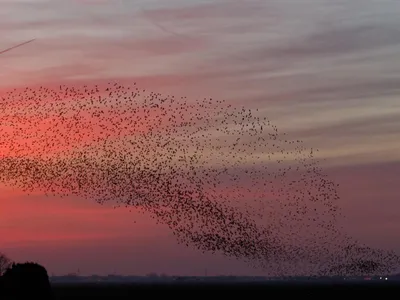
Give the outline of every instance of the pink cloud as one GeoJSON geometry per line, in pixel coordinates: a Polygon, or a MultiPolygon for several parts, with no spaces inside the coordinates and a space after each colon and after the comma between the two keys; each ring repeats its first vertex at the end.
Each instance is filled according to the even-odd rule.
{"type": "MultiPolygon", "coordinates": [[[[88,243],[93,240],[102,241],[113,238],[127,238],[142,235],[137,232],[138,228],[147,228],[148,232],[156,230],[149,219],[139,213],[136,209],[128,210],[114,209],[110,206],[102,206],[90,201],[72,197],[66,198],[48,197],[38,193],[34,196],[29,196],[25,193],[17,190],[14,192],[9,189],[2,188],[0,232],[2,245],[6,247],[14,244],[45,243],[55,241],[61,244],[76,243],[84,240],[88,243]]],[[[139,232],[145,234],[143,230],[139,232]]]]}
{"type": "Polygon", "coordinates": [[[263,8],[263,4],[253,1],[250,3],[245,3],[238,1],[219,1],[215,3],[195,4],[177,7],[156,8],[146,9],[145,13],[148,17],[160,20],[176,20],[180,21],[191,20],[201,20],[220,19],[225,17],[234,18],[246,17],[250,14],[254,17],[259,17],[263,16],[260,12],[260,8],[263,8]]]}

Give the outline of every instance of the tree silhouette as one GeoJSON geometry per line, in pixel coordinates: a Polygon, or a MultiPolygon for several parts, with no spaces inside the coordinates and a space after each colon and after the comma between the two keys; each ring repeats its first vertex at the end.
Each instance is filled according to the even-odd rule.
{"type": "Polygon", "coordinates": [[[5,273],[7,269],[11,267],[12,263],[12,260],[5,255],[5,254],[0,252],[0,276],[1,276],[5,273]]]}
{"type": "Polygon", "coordinates": [[[47,270],[42,266],[36,263],[30,262],[13,264],[5,272],[2,277],[2,283],[4,290],[6,296],[15,297],[20,295],[30,295],[30,297],[37,299],[52,299],[52,294],[51,287],[47,270]]]}

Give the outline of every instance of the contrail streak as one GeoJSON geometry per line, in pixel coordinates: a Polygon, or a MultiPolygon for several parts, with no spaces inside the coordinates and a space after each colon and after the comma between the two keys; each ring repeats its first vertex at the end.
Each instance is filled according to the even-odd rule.
{"type": "Polygon", "coordinates": [[[152,18],[150,18],[145,10],[141,9],[140,8],[141,13],[144,17],[148,21],[161,30],[165,32],[173,35],[178,37],[185,38],[190,38],[189,36],[179,33],[176,32],[171,30],[157,22],[152,18]]]}
{"type": "Polygon", "coordinates": [[[0,51],[0,54],[2,54],[11,50],[19,47],[29,43],[35,40],[36,39],[32,39],[28,41],[22,43],[9,48],[4,50],[0,51]]]}

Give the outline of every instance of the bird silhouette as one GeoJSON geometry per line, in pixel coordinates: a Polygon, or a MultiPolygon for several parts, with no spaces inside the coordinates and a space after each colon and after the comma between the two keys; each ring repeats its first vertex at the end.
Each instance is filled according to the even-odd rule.
{"type": "Polygon", "coordinates": [[[343,215],[338,204],[339,196],[336,185],[323,171],[316,149],[308,149],[301,140],[291,139],[258,111],[229,104],[225,101],[211,98],[196,100],[148,91],[135,85],[127,86],[111,81],[104,86],[96,85],[45,87],[16,89],[0,97],[0,180],[4,183],[17,187],[28,193],[40,191],[49,196],[69,197],[74,196],[92,200],[102,205],[133,207],[169,227],[178,242],[204,252],[221,253],[225,256],[246,261],[251,265],[277,275],[305,274],[322,275],[338,273],[353,274],[388,273],[399,265],[399,256],[389,251],[368,248],[346,234],[338,222],[343,215]]]}

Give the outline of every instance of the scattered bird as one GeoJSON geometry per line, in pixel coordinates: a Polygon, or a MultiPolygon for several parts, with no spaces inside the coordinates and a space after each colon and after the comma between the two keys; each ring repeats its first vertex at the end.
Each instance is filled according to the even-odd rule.
{"type": "Polygon", "coordinates": [[[28,88],[12,91],[0,97],[0,180],[4,183],[17,187],[29,193],[40,191],[49,196],[68,197],[72,195],[92,200],[103,205],[134,207],[170,228],[178,242],[204,252],[221,253],[225,256],[242,260],[276,275],[325,275],[340,273],[351,275],[389,272],[399,265],[399,257],[391,252],[368,248],[344,233],[338,222],[342,214],[338,204],[339,196],[336,185],[323,171],[315,149],[308,149],[300,139],[292,140],[256,110],[231,105],[224,101],[211,98],[195,100],[147,91],[135,85],[129,86],[110,82],[105,86],[95,85],[28,88]]]}

